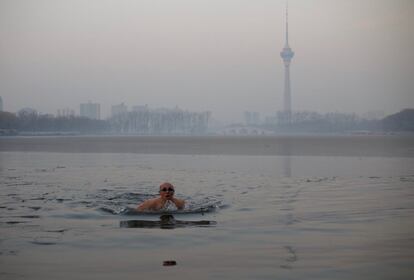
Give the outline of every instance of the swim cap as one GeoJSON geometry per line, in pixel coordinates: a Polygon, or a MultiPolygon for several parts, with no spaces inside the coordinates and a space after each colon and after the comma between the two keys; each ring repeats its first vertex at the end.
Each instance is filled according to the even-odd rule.
{"type": "Polygon", "coordinates": [[[174,187],[171,183],[165,182],[163,183],[159,186],[160,189],[165,188],[174,188],[174,187]]]}

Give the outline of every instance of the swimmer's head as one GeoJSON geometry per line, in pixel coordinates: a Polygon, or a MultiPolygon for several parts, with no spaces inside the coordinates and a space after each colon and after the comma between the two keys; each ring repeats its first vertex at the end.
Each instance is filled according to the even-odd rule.
{"type": "Polygon", "coordinates": [[[162,183],[159,187],[159,190],[160,196],[167,199],[171,199],[174,195],[175,190],[174,187],[171,183],[165,182],[166,183],[162,183]]]}

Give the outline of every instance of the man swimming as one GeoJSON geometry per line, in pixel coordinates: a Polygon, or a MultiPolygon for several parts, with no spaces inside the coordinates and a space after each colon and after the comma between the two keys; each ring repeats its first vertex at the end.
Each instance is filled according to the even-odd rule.
{"type": "Polygon", "coordinates": [[[138,211],[144,211],[148,210],[159,211],[166,210],[164,211],[171,210],[175,210],[174,208],[179,210],[184,209],[185,201],[181,199],[175,198],[174,195],[175,190],[173,185],[167,182],[164,183],[159,186],[159,197],[152,199],[147,200],[140,204],[137,208],[138,211]]]}

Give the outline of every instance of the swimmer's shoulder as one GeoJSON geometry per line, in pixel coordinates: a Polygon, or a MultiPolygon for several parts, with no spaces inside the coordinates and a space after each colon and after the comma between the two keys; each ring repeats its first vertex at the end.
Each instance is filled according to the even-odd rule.
{"type": "Polygon", "coordinates": [[[157,207],[159,203],[157,198],[153,198],[145,201],[138,206],[137,209],[138,210],[142,211],[143,210],[150,210],[157,207]]]}

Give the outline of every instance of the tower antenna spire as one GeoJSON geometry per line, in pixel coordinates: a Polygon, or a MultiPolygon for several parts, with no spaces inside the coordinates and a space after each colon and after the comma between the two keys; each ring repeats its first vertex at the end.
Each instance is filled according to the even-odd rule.
{"type": "Polygon", "coordinates": [[[286,46],[289,46],[288,36],[289,32],[288,27],[288,0],[286,0],[286,26],[285,24],[286,28],[286,33],[285,31],[286,35],[285,35],[286,37],[286,46]]]}
{"type": "Polygon", "coordinates": [[[286,0],[286,34],[285,32],[286,40],[285,45],[280,54],[282,59],[283,59],[285,71],[284,92],[284,115],[286,124],[290,124],[291,120],[292,105],[291,98],[290,74],[290,64],[294,54],[289,45],[288,38],[288,0],[286,0]]]}

